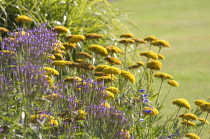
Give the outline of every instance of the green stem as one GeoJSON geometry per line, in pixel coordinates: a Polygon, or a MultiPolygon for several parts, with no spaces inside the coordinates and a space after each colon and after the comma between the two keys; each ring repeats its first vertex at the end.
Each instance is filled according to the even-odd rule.
{"type": "Polygon", "coordinates": [[[204,122],[203,123],[203,124],[198,134],[198,137],[200,135],[206,121],[209,113],[207,111],[207,114],[204,122]]]}
{"type": "Polygon", "coordinates": [[[171,85],[167,93],[160,106],[161,107],[165,101],[172,87],[171,85]]]}
{"type": "Polygon", "coordinates": [[[135,47],[134,52],[132,59],[132,63],[134,60],[136,49],[138,45],[136,43],[135,47]]]}
{"type": "Polygon", "coordinates": [[[159,98],[161,91],[162,85],[164,80],[162,80],[160,86],[158,93],[158,94],[155,105],[156,105],[157,108],[158,105],[159,98]]]}

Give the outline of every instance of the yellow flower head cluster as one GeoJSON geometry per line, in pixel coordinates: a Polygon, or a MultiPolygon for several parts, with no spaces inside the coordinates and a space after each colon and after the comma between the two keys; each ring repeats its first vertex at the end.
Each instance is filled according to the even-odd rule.
{"type": "Polygon", "coordinates": [[[144,63],[140,61],[139,61],[135,63],[139,64],[137,65],[144,66],[144,63]]]}
{"type": "Polygon", "coordinates": [[[202,111],[210,113],[210,103],[206,102],[208,103],[202,103],[200,106],[200,108],[202,111]]]}
{"type": "Polygon", "coordinates": [[[188,101],[186,99],[182,98],[178,99],[177,99],[172,102],[173,105],[177,105],[177,106],[182,108],[183,107],[184,107],[189,110],[190,109],[190,105],[188,101]]]}
{"type": "Polygon", "coordinates": [[[158,54],[158,59],[165,60],[165,58],[162,54],[158,54]]]}
{"type": "Polygon", "coordinates": [[[78,52],[78,55],[82,57],[92,59],[93,58],[89,53],[83,52],[78,52]]]}
{"type": "Polygon", "coordinates": [[[122,129],[120,130],[119,139],[130,139],[131,135],[130,137],[130,132],[127,130],[122,129]]]}
{"type": "Polygon", "coordinates": [[[108,65],[98,65],[97,67],[96,65],[95,72],[99,72],[103,71],[104,68],[108,67],[108,65]]]}
{"type": "Polygon", "coordinates": [[[154,36],[149,36],[145,38],[144,37],[144,41],[151,42],[156,40],[158,39],[154,36]]]}
{"type": "Polygon", "coordinates": [[[155,40],[157,41],[153,41],[152,40],[151,45],[161,47],[170,47],[170,43],[166,42],[168,41],[162,40],[155,40]]]}
{"type": "Polygon", "coordinates": [[[132,39],[134,40],[136,44],[146,44],[147,42],[141,39],[136,38],[132,39]]]}
{"type": "Polygon", "coordinates": [[[102,93],[105,100],[106,99],[114,98],[114,94],[112,92],[108,91],[105,91],[102,93]]]}
{"type": "Polygon", "coordinates": [[[45,124],[45,125],[49,126],[50,125],[58,125],[58,121],[57,120],[56,121],[54,117],[46,114],[39,114],[35,115],[30,116],[30,118],[29,118],[31,123],[37,123],[38,120],[41,120],[46,119],[45,124]]]}
{"type": "Polygon", "coordinates": [[[85,36],[81,35],[74,35],[69,39],[69,43],[77,43],[81,41],[84,41],[86,39],[85,36]]]}
{"type": "Polygon", "coordinates": [[[120,48],[113,46],[104,46],[108,52],[109,53],[122,53],[122,50],[120,48]]]}
{"type": "Polygon", "coordinates": [[[144,107],[142,111],[144,113],[142,114],[149,115],[155,115],[159,114],[158,110],[156,108],[150,107],[144,107]]]}
{"type": "Polygon", "coordinates": [[[125,33],[121,35],[120,38],[133,38],[134,37],[133,34],[129,33],[125,33]]]}
{"type": "Polygon", "coordinates": [[[63,58],[62,54],[58,53],[54,53],[55,59],[56,60],[63,60],[63,58]]]}
{"type": "Polygon", "coordinates": [[[56,66],[60,66],[69,65],[72,63],[70,61],[56,60],[57,61],[53,61],[52,65],[56,66]]]}
{"type": "Polygon", "coordinates": [[[178,87],[179,85],[179,83],[178,82],[174,80],[171,80],[167,82],[168,84],[174,87],[178,87]]]}
{"type": "Polygon", "coordinates": [[[43,69],[47,72],[45,73],[49,75],[54,74],[55,75],[59,75],[59,72],[53,68],[49,67],[44,67],[43,69]]]}
{"type": "Polygon", "coordinates": [[[2,50],[1,52],[0,50],[0,54],[2,51],[2,53],[9,54],[17,54],[13,51],[7,50],[2,50]]]}
{"type": "Polygon", "coordinates": [[[59,34],[65,34],[69,31],[68,30],[66,27],[62,26],[55,26],[54,29],[54,31],[58,33],[59,34]]]}
{"type": "Polygon", "coordinates": [[[51,54],[47,57],[50,59],[54,60],[55,58],[56,57],[52,54],[51,54]]]}
{"type": "Polygon", "coordinates": [[[146,52],[141,52],[140,55],[143,56],[147,57],[149,59],[150,58],[156,60],[158,60],[158,55],[155,53],[151,51],[144,51],[146,52]]]}
{"type": "Polygon", "coordinates": [[[78,115],[75,117],[75,121],[80,120],[85,120],[86,118],[87,113],[85,111],[81,110],[77,110],[78,115]]]}
{"type": "Polygon", "coordinates": [[[72,49],[76,48],[77,44],[76,43],[72,43],[66,42],[62,44],[65,48],[66,49],[72,49]]]}
{"type": "Polygon", "coordinates": [[[195,123],[194,123],[190,121],[184,120],[186,121],[182,121],[181,124],[188,126],[196,126],[195,123]]]}
{"type": "Polygon", "coordinates": [[[190,120],[198,120],[198,118],[195,114],[189,113],[185,113],[181,115],[178,117],[182,117],[182,119],[186,119],[187,121],[190,120]]]}
{"type": "Polygon", "coordinates": [[[21,15],[15,18],[15,22],[20,23],[24,23],[31,22],[33,20],[29,17],[24,15],[21,15]]]}
{"type": "Polygon", "coordinates": [[[136,69],[140,67],[140,65],[136,64],[130,66],[127,68],[132,69],[136,69]]]}
{"type": "Polygon", "coordinates": [[[105,37],[104,36],[100,34],[94,33],[90,33],[86,35],[85,34],[86,39],[97,39],[105,37]]]}
{"type": "Polygon", "coordinates": [[[45,98],[50,100],[61,97],[60,95],[53,93],[53,94],[45,96],[45,98]]]}
{"type": "Polygon", "coordinates": [[[208,124],[209,124],[208,120],[203,118],[199,118],[198,120],[203,123],[208,124]]]}
{"type": "Polygon", "coordinates": [[[201,104],[206,103],[208,103],[204,100],[197,100],[194,102],[197,106],[201,106],[201,104]]]}
{"type": "Polygon", "coordinates": [[[118,59],[114,57],[105,57],[107,58],[103,58],[110,63],[112,65],[116,64],[117,65],[122,65],[122,62],[118,59]]]}
{"type": "Polygon", "coordinates": [[[200,137],[193,133],[188,133],[184,135],[186,136],[185,137],[192,139],[200,139],[200,137]]]}
{"type": "Polygon", "coordinates": [[[110,107],[111,109],[111,105],[108,103],[102,103],[101,105],[109,109],[110,107]]]}
{"type": "Polygon", "coordinates": [[[108,51],[106,50],[107,49],[99,45],[91,45],[87,48],[90,50],[102,56],[107,56],[108,55],[108,51]]]}
{"type": "Polygon", "coordinates": [[[125,78],[126,79],[130,80],[131,83],[135,83],[135,76],[130,72],[123,70],[121,70],[121,76],[125,78]]]}
{"type": "Polygon", "coordinates": [[[49,83],[47,84],[51,84],[52,86],[53,82],[52,78],[46,75],[43,75],[44,79],[47,79],[45,80],[49,83]]]}
{"type": "Polygon", "coordinates": [[[121,70],[119,68],[110,66],[106,66],[108,67],[104,68],[102,72],[104,72],[106,74],[117,74],[117,75],[121,74],[121,70]]]}
{"type": "Polygon", "coordinates": [[[9,31],[9,30],[3,27],[0,27],[0,33],[10,32],[9,31]]]}
{"type": "Polygon", "coordinates": [[[91,65],[92,64],[82,62],[82,64],[81,62],[78,66],[78,68],[81,68],[85,70],[94,70],[95,68],[95,66],[91,65]]]}
{"type": "Polygon", "coordinates": [[[104,82],[105,84],[110,83],[115,80],[116,77],[112,75],[112,76],[107,75],[105,76],[101,76],[95,79],[99,82],[105,81],[104,82]]]}
{"type": "Polygon", "coordinates": [[[79,77],[75,76],[76,77],[69,77],[63,80],[66,82],[81,82],[83,80],[79,77]]]}
{"type": "Polygon", "coordinates": [[[119,89],[115,87],[110,87],[106,88],[106,90],[112,92],[115,96],[119,91],[119,89]]]}
{"type": "Polygon", "coordinates": [[[130,39],[123,39],[118,42],[126,45],[135,43],[135,41],[130,39]]]}
{"type": "Polygon", "coordinates": [[[157,60],[152,60],[154,61],[149,61],[147,64],[147,68],[151,69],[152,70],[160,70],[162,67],[162,63],[161,62],[157,60]]]}
{"type": "Polygon", "coordinates": [[[172,81],[173,77],[172,76],[166,73],[158,72],[160,73],[155,73],[154,76],[155,77],[159,78],[163,80],[167,79],[171,79],[172,81]]]}

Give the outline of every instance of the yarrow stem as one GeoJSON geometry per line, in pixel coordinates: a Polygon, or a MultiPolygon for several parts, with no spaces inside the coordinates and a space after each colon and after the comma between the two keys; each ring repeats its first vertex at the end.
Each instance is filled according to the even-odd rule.
{"type": "Polygon", "coordinates": [[[209,114],[207,111],[207,114],[205,118],[205,121],[204,121],[200,130],[198,134],[198,137],[200,135],[206,121],[207,121],[207,118],[209,114]]]}
{"type": "Polygon", "coordinates": [[[158,94],[155,105],[157,108],[158,104],[159,98],[161,91],[160,93],[163,83],[164,80],[162,80],[160,86],[158,93],[158,94]]]}

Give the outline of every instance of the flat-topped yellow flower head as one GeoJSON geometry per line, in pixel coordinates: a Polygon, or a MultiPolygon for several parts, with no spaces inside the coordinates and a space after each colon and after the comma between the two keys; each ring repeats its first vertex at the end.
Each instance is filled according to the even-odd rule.
{"type": "Polygon", "coordinates": [[[161,62],[157,60],[152,60],[154,61],[149,61],[147,64],[147,68],[151,69],[152,70],[160,70],[162,67],[162,63],[161,62]]]}
{"type": "Polygon", "coordinates": [[[49,67],[45,67],[43,68],[46,72],[46,74],[51,75],[51,74],[58,75],[59,75],[59,73],[56,69],[49,67]]]}
{"type": "Polygon", "coordinates": [[[105,37],[104,36],[100,34],[96,33],[90,33],[86,35],[85,36],[87,40],[93,39],[97,39],[105,37]]]}
{"type": "Polygon", "coordinates": [[[206,103],[208,103],[204,100],[197,100],[194,102],[197,106],[201,106],[201,104],[206,103]]]}
{"type": "Polygon", "coordinates": [[[186,99],[182,98],[178,99],[177,99],[172,102],[172,104],[177,106],[181,108],[183,108],[183,107],[189,110],[190,109],[190,105],[188,101],[186,99]]]}
{"type": "Polygon", "coordinates": [[[170,43],[166,42],[168,41],[162,40],[154,40],[156,41],[152,41],[151,44],[151,45],[161,47],[170,47],[170,43]]]}
{"type": "Polygon", "coordinates": [[[122,64],[121,60],[118,59],[114,57],[105,57],[107,58],[103,58],[110,63],[112,65],[122,65],[122,64]]]}
{"type": "Polygon", "coordinates": [[[66,27],[62,26],[56,26],[52,29],[55,29],[53,30],[59,34],[65,34],[69,31],[68,30],[66,27]]]}
{"type": "Polygon", "coordinates": [[[149,36],[145,38],[144,37],[144,41],[151,42],[156,40],[158,39],[154,36],[149,36]]]}
{"type": "Polygon", "coordinates": [[[186,121],[182,121],[181,124],[183,125],[190,126],[194,126],[195,127],[196,126],[195,123],[194,123],[190,121],[184,120],[186,121]]]}
{"type": "Polygon", "coordinates": [[[159,78],[163,80],[167,79],[171,79],[172,81],[173,77],[169,74],[160,72],[159,73],[155,73],[154,76],[154,77],[159,78]]]}
{"type": "Polygon", "coordinates": [[[135,36],[133,34],[129,33],[125,33],[121,35],[120,38],[133,38],[135,36]]]}
{"type": "Polygon", "coordinates": [[[106,88],[106,90],[112,92],[115,96],[119,91],[119,89],[115,87],[110,87],[106,88]]]}
{"type": "Polygon", "coordinates": [[[135,76],[130,72],[123,70],[121,70],[121,76],[125,78],[126,79],[130,80],[131,83],[135,83],[135,76]]]}
{"type": "Polygon", "coordinates": [[[159,114],[158,110],[156,108],[150,107],[144,107],[142,111],[144,113],[142,114],[149,115],[155,115],[159,114]]]}
{"type": "Polygon", "coordinates": [[[190,139],[200,139],[200,137],[193,133],[189,133],[185,134],[185,138],[186,137],[190,139]]]}
{"type": "Polygon", "coordinates": [[[198,120],[198,118],[195,114],[191,113],[186,113],[182,114],[178,117],[182,117],[182,119],[186,119],[187,121],[190,120],[198,120]]]}
{"type": "Polygon", "coordinates": [[[149,59],[150,58],[156,60],[158,60],[158,55],[155,53],[151,51],[144,51],[146,52],[141,52],[140,55],[143,56],[144,56],[149,59]]]}
{"type": "Polygon", "coordinates": [[[72,35],[69,40],[69,43],[77,43],[85,40],[86,39],[85,36],[81,35],[72,35]]]}
{"type": "Polygon", "coordinates": [[[178,82],[174,80],[171,80],[167,82],[168,84],[174,87],[179,87],[179,83],[178,82]]]}
{"type": "Polygon", "coordinates": [[[99,45],[90,45],[88,48],[89,50],[94,52],[102,56],[107,56],[108,55],[108,51],[106,50],[107,49],[99,45]]]}
{"type": "Polygon", "coordinates": [[[21,15],[15,18],[15,22],[20,23],[25,23],[32,22],[32,19],[30,17],[23,15],[21,15]]]}
{"type": "Polygon", "coordinates": [[[102,72],[104,72],[106,74],[117,74],[117,75],[121,74],[121,70],[120,69],[116,67],[109,66],[105,68],[104,68],[102,72]]]}

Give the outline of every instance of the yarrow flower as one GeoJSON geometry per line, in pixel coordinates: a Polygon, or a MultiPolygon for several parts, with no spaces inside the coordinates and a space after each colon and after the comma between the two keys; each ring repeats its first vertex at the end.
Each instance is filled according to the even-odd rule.
{"type": "Polygon", "coordinates": [[[105,37],[104,36],[100,34],[94,33],[90,33],[86,35],[85,36],[87,40],[92,39],[97,39],[105,37]]]}
{"type": "Polygon", "coordinates": [[[164,60],[166,58],[161,54],[156,54],[158,55],[158,59],[160,59],[164,60]]]}
{"type": "Polygon", "coordinates": [[[167,41],[163,40],[154,40],[156,41],[152,41],[151,44],[152,45],[160,47],[170,47],[170,45],[167,41]]]}
{"type": "Polygon", "coordinates": [[[208,103],[203,103],[200,105],[200,109],[205,112],[210,113],[210,103],[206,102],[208,103]]]}
{"type": "Polygon", "coordinates": [[[136,44],[146,44],[147,42],[141,39],[136,38],[132,39],[134,40],[136,44]]]}
{"type": "Polygon", "coordinates": [[[195,114],[189,113],[185,113],[178,116],[183,118],[181,119],[192,120],[198,120],[198,118],[195,114]]]}
{"type": "Polygon", "coordinates": [[[176,105],[181,108],[183,107],[189,110],[190,109],[190,105],[188,101],[186,99],[182,98],[181,99],[177,99],[172,102],[173,105],[176,105]]]}
{"type": "Polygon", "coordinates": [[[99,45],[90,45],[88,48],[89,50],[94,52],[102,56],[107,56],[108,54],[107,50],[103,47],[99,45]]]}
{"type": "Polygon", "coordinates": [[[144,113],[142,114],[149,115],[155,115],[159,114],[158,110],[156,108],[150,107],[144,107],[142,111],[144,113]]]}
{"type": "Polygon", "coordinates": [[[127,130],[122,129],[119,131],[114,135],[115,139],[130,139],[131,136],[129,131],[127,130]]]}
{"type": "Polygon", "coordinates": [[[121,74],[121,70],[119,68],[110,66],[106,66],[108,67],[104,68],[102,72],[104,72],[106,74],[117,74],[117,75],[121,74]]]}
{"type": "Polygon", "coordinates": [[[117,65],[122,65],[122,64],[121,60],[118,59],[114,57],[105,57],[107,58],[103,58],[110,63],[112,65],[116,64],[117,65]]]}
{"type": "Polygon", "coordinates": [[[208,103],[204,100],[196,100],[194,103],[198,106],[200,106],[204,103],[208,103]]]}
{"type": "Polygon", "coordinates": [[[131,39],[123,39],[118,42],[126,45],[135,43],[135,41],[131,39]]]}
{"type": "Polygon", "coordinates": [[[179,87],[179,83],[178,82],[174,80],[171,80],[167,82],[168,84],[174,87],[179,87]]]}
{"type": "Polygon", "coordinates": [[[119,89],[115,87],[110,87],[106,88],[106,90],[112,92],[115,96],[119,91],[119,89]]]}
{"type": "Polygon", "coordinates": [[[57,66],[62,66],[72,64],[70,63],[72,62],[68,61],[56,60],[58,61],[53,61],[52,65],[57,66]]]}
{"type": "Polygon", "coordinates": [[[105,76],[101,76],[95,79],[99,82],[102,82],[102,80],[105,84],[110,83],[115,80],[115,78],[112,74],[112,76],[107,75],[105,76]]]}
{"type": "Polygon", "coordinates": [[[77,54],[82,57],[90,59],[94,58],[88,53],[84,52],[78,52],[77,54]]]}
{"type": "Polygon", "coordinates": [[[55,29],[53,30],[59,34],[65,34],[69,31],[68,30],[66,27],[62,26],[56,26],[52,29],[55,29]]]}
{"type": "Polygon", "coordinates": [[[162,67],[162,63],[161,62],[157,60],[152,60],[154,61],[149,61],[147,64],[147,68],[151,69],[152,70],[160,70],[162,67]]]}
{"type": "Polygon", "coordinates": [[[104,46],[104,48],[106,48],[109,54],[110,53],[122,53],[122,50],[119,48],[115,46],[104,46]]]}
{"type": "Polygon", "coordinates": [[[108,91],[104,91],[102,94],[105,100],[106,99],[114,98],[114,94],[112,92],[108,91]]]}
{"type": "Polygon", "coordinates": [[[69,43],[77,43],[85,40],[86,39],[85,36],[81,35],[74,35],[69,39],[69,43]]]}
{"type": "Polygon", "coordinates": [[[101,105],[109,109],[110,107],[111,109],[111,105],[108,103],[102,103],[101,105]]]}
{"type": "Polygon", "coordinates": [[[75,76],[73,77],[69,77],[63,80],[66,82],[81,82],[82,80],[82,78],[75,76]]]}
{"type": "Polygon", "coordinates": [[[131,83],[135,83],[135,76],[130,72],[123,70],[121,70],[121,74],[120,75],[126,79],[130,80],[131,83]]]}
{"type": "Polygon", "coordinates": [[[144,51],[146,52],[141,52],[140,55],[143,56],[147,57],[148,59],[151,58],[155,60],[158,60],[158,55],[155,53],[151,51],[144,51]]]}
{"type": "Polygon", "coordinates": [[[30,116],[29,120],[31,121],[29,122],[36,124],[34,123],[38,123],[38,121],[43,121],[45,118],[45,125],[49,126],[50,125],[54,125],[52,126],[57,125],[58,125],[58,121],[57,120],[56,121],[54,117],[46,114],[36,114],[38,115],[34,115],[30,116]]]}
{"type": "Polygon", "coordinates": [[[31,22],[33,20],[29,17],[24,15],[21,15],[15,18],[15,22],[20,23],[24,23],[31,22]]]}
{"type": "Polygon", "coordinates": [[[203,123],[208,124],[209,124],[208,120],[203,118],[199,118],[198,120],[203,123]]]}
{"type": "Polygon", "coordinates": [[[120,38],[133,38],[134,37],[133,34],[129,33],[125,33],[121,35],[120,38]]]}
{"type": "Polygon", "coordinates": [[[2,33],[9,32],[9,30],[3,27],[0,27],[0,35],[2,33]]]}
{"type": "Polygon", "coordinates": [[[181,124],[188,126],[196,126],[195,123],[194,123],[190,121],[185,121],[187,120],[181,122],[181,124]]]}
{"type": "Polygon", "coordinates": [[[83,63],[81,63],[76,67],[81,68],[85,70],[94,70],[95,68],[95,66],[91,65],[92,64],[81,62],[83,63]]]}
{"type": "Polygon", "coordinates": [[[103,71],[104,68],[109,67],[108,65],[98,65],[97,67],[96,65],[95,72],[99,72],[103,71]]]}
{"type": "Polygon", "coordinates": [[[156,40],[158,39],[154,36],[149,36],[145,38],[144,37],[144,41],[151,42],[156,40]]]}
{"type": "Polygon", "coordinates": [[[46,74],[51,75],[49,74],[59,75],[59,72],[53,68],[49,67],[45,67],[43,68],[46,72],[46,74]]]}
{"type": "Polygon", "coordinates": [[[170,75],[166,73],[158,72],[160,73],[156,73],[155,72],[154,77],[160,78],[162,80],[168,79],[172,79],[174,78],[170,75]]]}
{"type": "Polygon", "coordinates": [[[192,139],[200,139],[200,137],[193,133],[188,133],[184,135],[186,136],[185,137],[192,139]]]}
{"type": "Polygon", "coordinates": [[[62,44],[65,48],[66,49],[72,49],[76,48],[77,44],[76,43],[72,43],[66,42],[62,44]]]}

